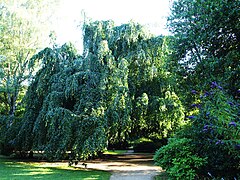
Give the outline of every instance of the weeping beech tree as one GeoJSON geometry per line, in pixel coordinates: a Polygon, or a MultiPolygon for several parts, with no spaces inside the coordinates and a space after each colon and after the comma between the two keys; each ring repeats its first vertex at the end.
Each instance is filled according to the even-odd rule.
{"type": "Polygon", "coordinates": [[[83,159],[93,156],[107,148],[109,144],[119,143],[123,143],[130,139],[142,137],[151,137],[156,136],[160,138],[168,137],[174,130],[182,124],[184,118],[182,105],[177,96],[173,91],[172,83],[174,79],[170,72],[166,72],[165,67],[166,65],[167,37],[153,37],[140,25],[132,22],[116,27],[112,21],[100,21],[88,23],[84,25],[84,51],[82,56],[77,55],[76,51],[72,45],[64,45],[60,48],[54,49],[47,48],[33,57],[42,61],[42,66],[29,87],[25,98],[26,106],[26,110],[20,130],[16,137],[12,142],[17,150],[40,150],[45,152],[48,159],[62,159],[66,151],[72,151],[71,155],[75,158],[83,159]]]}

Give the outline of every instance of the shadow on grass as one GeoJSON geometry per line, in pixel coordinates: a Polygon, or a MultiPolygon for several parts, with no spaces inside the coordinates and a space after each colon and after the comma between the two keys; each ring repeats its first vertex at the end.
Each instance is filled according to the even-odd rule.
{"type": "Polygon", "coordinates": [[[17,179],[15,180],[42,179],[70,179],[97,180],[105,180],[109,179],[111,174],[107,172],[101,171],[96,171],[80,169],[71,168],[67,166],[67,162],[63,167],[63,165],[59,166],[54,163],[47,163],[46,165],[42,163],[26,163],[8,159],[4,157],[0,156],[0,179],[2,180],[17,179]]]}

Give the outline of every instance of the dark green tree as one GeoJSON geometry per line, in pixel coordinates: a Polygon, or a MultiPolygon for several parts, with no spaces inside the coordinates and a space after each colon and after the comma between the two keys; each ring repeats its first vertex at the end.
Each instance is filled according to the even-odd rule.
{"type": "Polygon", "coordinates": [[[127,141],[131,139],[147,136],[155,138],[161,138],[169,136],[175,129],[181,125],[184,117],[183,112],[184,110],[172,87],[171,73],[165,71],[165,52],[167,40],[163,37],[153,37],[140,25],[132,22],[116,27],[112,21],[98,21],[84,24],[83,28],[84,32],[84,52],[82,56],[77,55],[76,50],[70,45],[65,45],[60,48],[51,49],[47,48],[35,55],[32,59],[37,59],[42,62],[41,69],[38,71],[31,84],[26,95],[26,110],[20,130],[16,138],[11,141],[17,150],[40,150],[45,152],[48,159],[58,159],[63,158],[66,151],[72,151],[71,157],[82,159],[94,156],[106,149],[110,145],[117,144],[121,146],[126,146],[127,141]]]}
{"type": "Polygon", "coordinates": [[[239,10],[240,2],[236,0],[231,1],[225,0],[220,1],[216,0],[212,1],[208,0],[201,1],[195,0],[192,1],[188,0],[179,0],[174,2],[171,10],[171,14],[168,19],[168,25],[170,30],[174,36],[173,47],[174,50],[172,58],[174,61],[178,61],[180,65],[178,71],[180,76],[181,86],[188,91],[183,92],[183,96],[193,88],[200,90],[204,87],[211,81],[220,81],[223,88],[228,89],[229,94],[236,97],[236,90],[240,87],[239,76],[240,66],[239,62],[240,38],[239,29],[240,31],[239,10]],[[196,88],[195,84],[199,84],[196,88]]]}
{"type": "Polygon", "coordinates": [[[158,150],[155,156],[156,163],[167,170],[172,178],[176,179],[217,178],[237,179],[239,176],[239,91],[240,84],[239,77],[240,68],[239,39],[240,21],[239,10],[240,2],[225,0],[220,1],[214,0],[178,0],[173,3],[171,14],[168,20],[170,31],[172,32],[171,49],[170,57],[168,61],[172,64],[171,69],[175,72],[177,91],[187,110],[189,121],[188,125],[177,133],[174,138],[170,139],[168,145],[158,150]]]}

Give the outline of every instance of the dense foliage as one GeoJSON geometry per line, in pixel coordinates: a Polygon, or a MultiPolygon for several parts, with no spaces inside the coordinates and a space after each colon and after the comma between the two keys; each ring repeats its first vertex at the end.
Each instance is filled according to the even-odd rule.
{"type": "Polygon", "coordinates": [[[168,19],[168,25],[170,30],[174,36],[174,41],[172,44],[174,51],[171,58],[180,65],[176,70],[180,76],[179,79],[183,92],[181,96],[185,95],[192,89],[201,90],[204,86],[205,88],[210,81],[220,81],[225,89],[227,89],[229,94],[235,96],[240,84],[239,79],[240,63],[239,59],[240,55],[239,53],[240,47],[239,48],[240,36],[239,32],[240,26],[240,16],[239,10],[240,2],[236,0],[231,1],[227,0],[206,0],[202,1],[194,0],[179,0],[174,2],[171,10],[171,14],[168,19]]]}
{"type": "Polygon", "coordinates": [[[165,71],[165,52],[167,37],[153,37],[141,26],[132,22],[116,27],[111,20],[104,22],[91,22],[84,25],[84,51],[83,56],[79,56],[71,45],[65,45],[60,48],[51,49],[47,48],[32,57],[42,62],[42,67],[37,73],[28,89],[25,99],[26,109],[21,125],[11,136],[6,136],[6,142],[16,150],[25,151],[33,150],[44,151],[48,159],[62,159],[67,151],[71,151],[71,158],[86,158],[94,156],[108,147],[114,146],[122,148],[127,146],[128,142],[137,138],[146,137],[156,140],[168,137],[179,127],[183,124],[184,114],[184,109],[178,97],[174,92],[173,79],[170,72],[165,71]]]}
{"type": "Polygon", "coordinates": [[[229,97],[223,89],[215,82],[211,82],[211,91],[207,91],[197,94],[193,90],[194,96],[201,96],[201,100],[200,104],[193,104],[192,108],[198,108],[200,113],[189,116],[190,122],[187,126],[177,133],[177,134],[174,138],[170,140],[168,145],[159,149],[155,156],[156,163],[166,169],[172,177],[177,179],[190,178],[190,179],[206,177],[225,178],[235,178],[239,177],[240,147],[240,127],[239,104],[229,97]]]}
{"type": "Polygon", "coordinates": [[[37,65],[31,58],[36,52],[43,45],[49,30],[46,26],[47,23],[43,17],[44,12],[44,17],[48,15],[48,3],[52,3],[53,5],[54,0],[49,0],[47,4],[45,0],[21,0],[17,1],[7,0],[1,0],[0,5],[0,116],[4,119],[9,121],[8,124],[10,125],[15,117],[20,117],[23,113],[24,109],[21,102],[26,92],[28,82],[29,82],[37,65]]]}
{"type": "Polygon", "coordinates": [[[240,43],[239,39],[240,15],[239,10],[240,2],[224,0],[220,1],[204,0],[205,1],[191,0],[178,0],[173,3],[172,10],[169,20],[169,27],[174,36],[172,43],[173,52],[170,59],[175,64],[174,69],[178,81],[180,86],[179,91],[182,102],[186,105],[187,112],[186,113],[190,119],[189,124],[180,131],[170,140],[168,145],[158,150],[155,156],[156,163],[166,169],[172,178],[177,179],[213,178],[236,179],[239,177],[240,160],[239,145],[240,132],[239,125],[239,89],[240,85],[239,76],[240,69],[239,52],[240,43]]]}

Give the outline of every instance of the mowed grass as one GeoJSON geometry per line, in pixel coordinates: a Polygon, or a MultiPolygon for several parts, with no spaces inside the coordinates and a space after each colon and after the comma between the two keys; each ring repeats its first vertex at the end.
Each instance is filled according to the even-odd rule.
{"type": "Polygon", "coordinates": [[[26,162],[22,162],[10,159],[4,156],[0,156],[0,179],[3,180],[20,180],[41,179],[54,179],[75,180],[75,179],[82,180],[107,180],[110,178],[111,174],[108,172],[101,171],[97,171],[85,169],[76,168],[68,167],[68,163],[52,163],[26,162]]]}
{"type": "Polygon", "coordinates": [[[126,151],[128,150],[110,150],[106,151],[102,154],[111,155],[121,155],[128,152],[126,151]]]}

